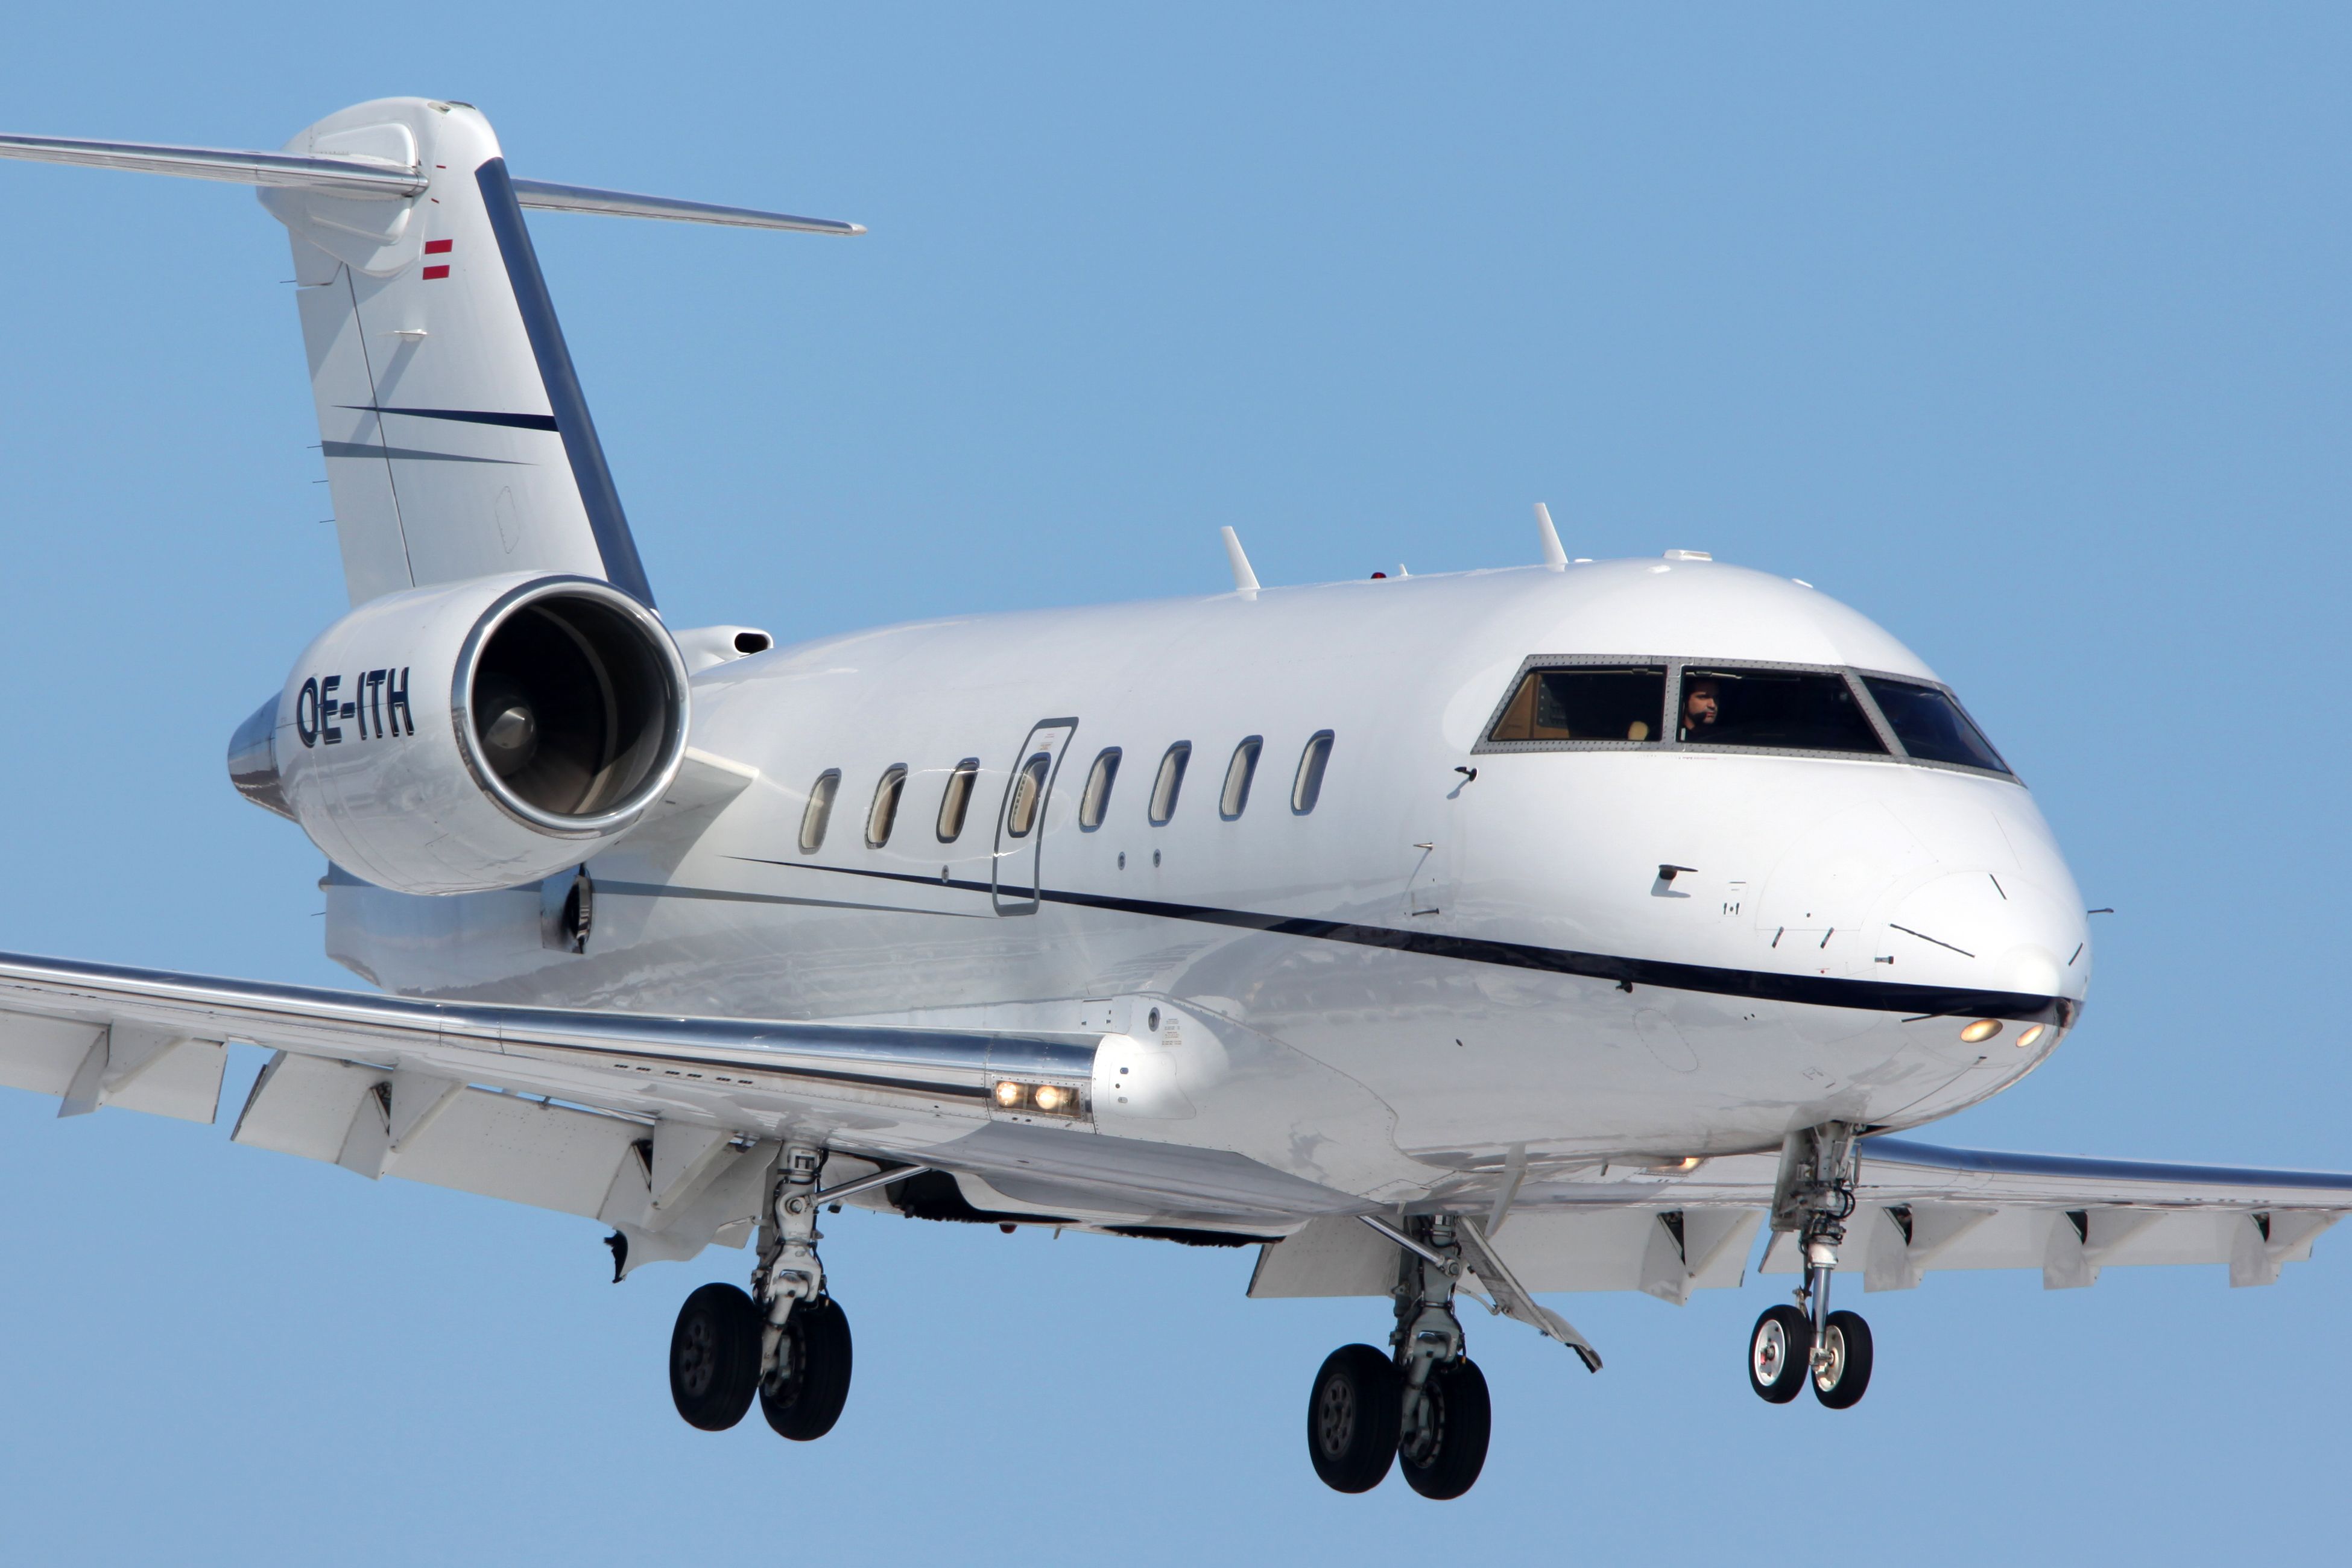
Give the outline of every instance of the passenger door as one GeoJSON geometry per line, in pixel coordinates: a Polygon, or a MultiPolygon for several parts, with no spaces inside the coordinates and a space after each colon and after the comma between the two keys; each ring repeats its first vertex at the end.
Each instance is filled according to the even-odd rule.
{"type": "Polygon", "coordinates": [[[1077,726],[1074,718],[1042,721],[1032,729],[1014,763],[998,816],[993,858],[993,907],[1000,915],[1033,914],[1038,907],[1043,847],[1052,820],[1049,815],[1060,763],[1077,726]]]}

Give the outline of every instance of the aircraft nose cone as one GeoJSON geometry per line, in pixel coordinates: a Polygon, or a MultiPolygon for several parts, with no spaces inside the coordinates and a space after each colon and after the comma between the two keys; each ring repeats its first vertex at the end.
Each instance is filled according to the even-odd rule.
{"type": "Polygon", "coordinates": [[[2087,982],[2087,945],[2084,917],[2076,903],[2017,873],[1969,870],[1937,877],[1901,898],[1886,920],[1886,947],[1903,971],[1978,989],[2081,998],[2087,982]]]}

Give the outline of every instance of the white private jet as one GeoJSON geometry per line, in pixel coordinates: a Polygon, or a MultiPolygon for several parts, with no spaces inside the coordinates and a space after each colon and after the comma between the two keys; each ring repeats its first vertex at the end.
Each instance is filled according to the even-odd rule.
{"type": "Polygon", "coordinates": [[[338,992],[0,954],[0,1082],[63,1097],[62,1115],[110,1107],[212,1121],[229,1041],[275,1050],[236,1120],[235,1142],[593,1217],[609,1230],[616,1273],[758,1237],[749,1290],[707,1284],[685,1301],[668,1352],[676,1406],[696,1427],[730,1428],[752,1405],[788,1439],[823,1436],[847,1397],[852,1338],[817,1247],[821,1208],[1260,1248],[1252,1296],[1388,1296],[1393,1332],[1334,1352],[1311,1384],[1307,1447],[1325,1483],[1361,1492],[1396,1466],[1423,1496],[1461,1496],[1485,1462],[1490,1397],[1454,1310],[1463,1291],[1601,1364],[1543,1292],[1637,1289],[1675,1303],[1759,1269],[1800,1279],[1755,1325],[1746,1362],[1757,1394],[1853,1406],[1874,1365],[1864,1320],[1829,1304],[1833,1270],[1905,1289],[1936,1268],[2040,1268],[2049,1288],[2090,1286],[2109,1265],[2224,1263],[2232,1285],[2267,1285],[2352,1205],[2352,1176],[1953,1151],[1896,1136],[2016,1083],[2079,1022],[2091,962],[2083,900],[2031,795],[1932,670],[1875,624],[1804,584],[1674,550],[1653,561],[1570,562],[1538,507],[1539,565],[1268,589],[1225,530],[1234,590],[1207,598],[936,620],[782,647],[749,626],[671,629],[658,616],[524,225],[530,207],[851,235],[857,226],[513,179],[485,117],[467,104],[394,98],[332,114],[274,153],[6,136],[5,156],[250,183],[287,228],[352,612],[319,635],[230,743],[235,786],[299,826],[325,856],[329,952],[387,995],[338,992]]]}

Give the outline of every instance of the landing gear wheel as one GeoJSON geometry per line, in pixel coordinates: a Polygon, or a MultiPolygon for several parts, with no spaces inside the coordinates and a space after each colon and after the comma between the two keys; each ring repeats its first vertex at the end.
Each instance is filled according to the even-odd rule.
{"type": "Polygon", "coordinates": [[[1397,1453],[1402,1418],[1402,1390],[1400,1376],[1387,1353],[1361,1343],[1343,1347],[1328,1356],[1317,1374],[1311,1390],[1307,1432],[1310,1458],[1318,1477],[1330,1488],[1348,1494],[1368,1491],[1381,1482],[1397,1453]]]}
{"type": "Polygon", "coordinates": [[[1417,1458],[1409,1449],[1400,1448],[1399,1466],[1407,1483],[1423,1497],[1441,1500],[1458,1498],[1468,1491],[1480,1475],[1487,1452],[1491,1428],[1491,1405],[1486,1382],[1476,1364],[1465,1357],[1431,1373],[1425,1391],[1432,1406],[1433,1432],[1426,1452],[1417,1458]]]}
{"type": "Polygon", "coordinates": [[[1812,1373],[1813,1388],[1820,1404],[1832,1409],[1848,1409],[1859,1402],[1866,1391],[1873,1371],[1873,1347],[1871,1334],[1864,1319],[1853,1311],[1840,1310],[1829,1314],[1823,1336],[1824,1360],[1812,1373]]]}
{"type": "Polygon", "coordinates": [[[1783,1304],[1768,1309],[1758,1320],[1752,1331],[1748,1367],[1755,1394],[1771,1404],[1785,1404],[1796,1398],[1807,1381],[1812,1341],[1811,1323],[1806,1315],[1792,1305],[1783,1304]]]}
{"type": "Polygon", "coordinates": [[[733,1285],[713,1282],[693,1291],[680,1309],[673,1332],[668,1361],[670,1387],[677,1412],[689,1425],[709,1432],[732,1428],[747,1412],[759,1381],[761,1326],[751,1299],[733,1285]]]}
{"type": "Polygon", "coordinates": [[[837,1302],[828,1297],[814,1306],[799,1305],[791,1312],[779,1351],[779,1375],[760,1384],[759,1394],[763,1415],[775,1433],[793,1441],[809,1441],[824,1436],[835,1426],[845,1405],[852,1374],[852,1340],[845,1314],[837,1302]]]}

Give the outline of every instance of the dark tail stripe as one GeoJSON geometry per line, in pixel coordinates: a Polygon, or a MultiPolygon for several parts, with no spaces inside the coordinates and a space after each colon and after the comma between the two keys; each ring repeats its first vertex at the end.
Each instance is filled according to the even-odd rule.
{"type": "Polygon", "coordinates": [[[473,423],[505,427],[528,429],[554,433],[560,430],[553,416],[488,411],[380,406],[372,405],[340,405],[352,410],[431,419],[473,423]]]}
{"type": "Polygon", "coordinates": [[[322,443],[323,456],[330,458],[354,458],[379,460],[439,461],[488,464],[503,466],[530,466],[510,460],[473,457],[415,448],[388,447],[364,443],[326,441],[322,443]]]}
{"type": "Polygon", "coordinates": [[[478,170],[477,177],[544,385],[605,571],[606,580],[651,608],[656,603],[599,442],[503,159],[491,159],[478,170]]]}
{"type": "MultiPolygon", "coordinates": [[[[1685,992],[1917,1016],[1989,1017],[2071,1026],[2077,1005],[2067,999],[2032,994],[1752,971],[1601,954],[1311,918],[1277,916],[1229,909],[1041,889],[1045,902],[1223,926],[1685,992]]],[[[991,884],[745,857],[756,863],[988,893],[991,884]]]]}

